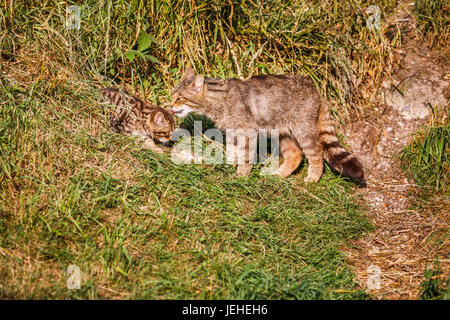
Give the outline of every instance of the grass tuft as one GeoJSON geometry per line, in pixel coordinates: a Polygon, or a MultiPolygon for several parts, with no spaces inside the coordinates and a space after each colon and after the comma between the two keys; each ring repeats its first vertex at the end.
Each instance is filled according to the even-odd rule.
{"type": "Polygon", "coordinates": [[[434,0],[415,0],[415,4],[414,15],[417,21],[419,29],[423,34],[430,47],[434,47],[435,46],[445,48],[448,44],[449,40],[450,28],[450,4],[448,1],[434,0]]]}
{"type": "Polygon", "coordinates": [[[402,151],[400,157],[402,169],[410,175],[419,186],[429,186],[438,191],[442,189],[448,188],[449,175],[449,146],[450,128],[449,124],[435,127],[430,127],[418,132],[412,137],[410,145],[406,146],[402,151]]]}

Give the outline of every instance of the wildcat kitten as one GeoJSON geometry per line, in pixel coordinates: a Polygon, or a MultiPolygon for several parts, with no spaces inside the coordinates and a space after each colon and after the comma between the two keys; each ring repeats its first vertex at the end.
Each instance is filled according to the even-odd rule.
{"type": "MultiPolygon", "coordinates": [[[[201,75],[196,75],[193,69],[188,67],[179,83],[172,92],[172,111],[179,117],[183,117],[192,111],[202,114],[213,120],[219,129],[256,129],[278,129],[280,136],[280,153],[283,158],[283,163],[278,169],[276,174],[281,177],[287,177],[298,167],[304,154],[309,162],[308,172],[305,182],[319,182],[323,169],[323,157],[328,162],[330,166],[345,176],[351,177],[358,183],[364,185],[364,174],[361,162],[342,147],[335,134],[327,104],[321,96],[312,81],[308,77],[291,75],[258,75],[247,80],[207,78],[201,75]]],[[[251,143],[247,142],[239,149],[237,153],[248,153],[245,160],[238,164],[237,175],[246,175],[251,172],[252,164],[249,159],[256,151],[256,145],[251,143]]]]}
{"type": "Polygon", "coordinates": [[[138,98],[129,94],[125,91],[114,88],[103,88],[99,91],[114,105],[117,105],[116,113],[111,117],[110,124],[114,131],[140,137],[144,139],[144,146],[159,154],[163,154],[163,149],[155,144],[154,140],[161,142],[164,147],[171,139],[175,126],[173,113],[169,110],[149,104],[138,98]]]}

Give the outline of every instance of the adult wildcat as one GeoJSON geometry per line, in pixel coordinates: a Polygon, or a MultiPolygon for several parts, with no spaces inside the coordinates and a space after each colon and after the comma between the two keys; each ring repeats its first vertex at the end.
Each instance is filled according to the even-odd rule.
{"type": "MultiPolygon", "coordinates": [[[[324,157],[330,166],[345,176],[351,177],[360,184],[364,184],[364,174],[363,167],[360,161],[341,146],[335,134],[332,122],[326,102],[320,95],[313,82],[308,77],[292,75],[258,75],[247,80],[206,78],[202,75],[196,75],[194,70],[188,67],[178,85],[173,89],[171,106],[175,115],[182,118],[191,112],[202,114],[213,120],[219,129],[268,130],[277,128],[280,138],[280,152],[284,160],[276,174],[281,177],[287,177],[298,167],[304,153],[309,163],[308,172],[305,182],[318,182],[322,174],[324,157]]],[[[244,156],[245,161],[238,163],[237,175],[246,175],[251,172],[252,164],[250,160],[255,152],[256,145],[248,142],[243,148],[239,148],[238,153],[247,153],[251,156],[244,156]]]]}

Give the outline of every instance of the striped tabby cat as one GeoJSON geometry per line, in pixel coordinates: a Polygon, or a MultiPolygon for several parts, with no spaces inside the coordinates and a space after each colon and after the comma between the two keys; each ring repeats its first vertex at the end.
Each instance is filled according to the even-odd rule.
{"type": "MultiPolygon", "coordinates": [[[[364,174],[361,162],[341,146],[336,136],[326,101],[321,96],[312,81],[308,77],[291,75],[263,75],[255,76],[247,80],[206,78],[202,75],[196,75],[193,69],[188,67],[179,83],[172,92],[172,110],[178,117],[183,117],[192,111],[202,114],[213,120],[219,129],[266,130],[277,129],[280,136],[280,153],[283,158],[283,164],[278,168],[277,175],[281,177],[286,177],[296,170],[300,163],[304,153],[309,163],[308,172],[305,182],[319,182],[323,169],[323,158],[328,162],[330,166],[345,176],[353,178],[357,183],[364,185],[364,174]]],[[[243,148],[238,147],[238,151],[245,160],[238,164],[237,175],[246,175],[251,172],[252,164],[250,160],[255,153],[256,145],[247,141],[243,148]]]]}
{"type": "Polygon", "coordinates": [[[108,99],[111,104],[118,106],[115,114],[111,117],[110,124],[114,131],[143,138],[145,147],[157,153],[162,154],[163,149],[155,144],[155,141],[161,142],[163,146],[167,145],[170,140],[175,129],[175,122],[171,111],[166,109],[149,104],[138,98],[129,94],[125,91],[114,88],[104,88],[99,91],[108,99]]]}

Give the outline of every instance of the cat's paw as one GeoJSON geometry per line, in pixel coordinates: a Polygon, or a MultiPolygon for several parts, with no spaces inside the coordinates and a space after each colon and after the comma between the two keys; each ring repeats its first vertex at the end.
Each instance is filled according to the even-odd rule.
{"type": "Polygon", "coordinates": [[[152,148],[151,150],[156,153],[159,154],[164,154],[164,150],[161,148],[152,148]]]}
{"type": "Polygon", "coordinates": [[[239,177],[237,178],[241,177],[245,177],[251,175],[249,173],[239,172],[237,172],[236,175],[236,177],[239,177]]]}
{"type": "Polygon", "coordinates": [[[143,145],[143,147],[152,151],[158,154],[163,154],[164,152],[164,150],[160,147],[155,144],[153,140],[149,139],[145,139],[143,145]]]}
{"type": "Polygon", "coordinates": [[[304,180],[304,182],[309,183],[317,183],[320,179],[320,177],[316,178],[318,177],[311,177],[307,176],[304,180]]]}
{"type": "Polygon", "coordinates": [[[250,175],[252,170],[252,166],[246,165],[238,165],[237,170],[237,177],[249,176],[250,175]]]}

